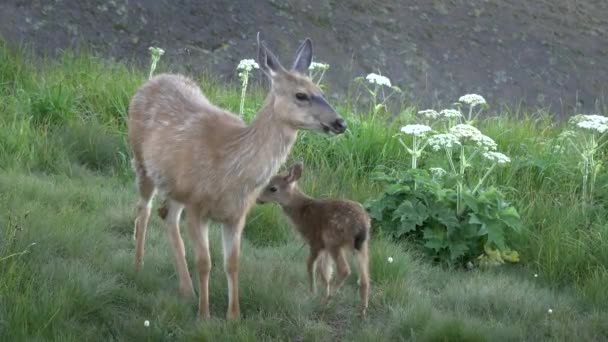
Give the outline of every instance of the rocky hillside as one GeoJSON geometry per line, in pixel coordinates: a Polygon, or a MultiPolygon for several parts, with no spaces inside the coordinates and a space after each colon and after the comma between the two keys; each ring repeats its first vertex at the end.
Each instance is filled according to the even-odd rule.
{"type": "Polygon", "coordinates": [[[407,89],[410,99],[425,103],[450,103],[463,93],[479,92],[496,108],[501,104],[550,107],[556,113],[569,114],[573,111],[594,111],[604,104],[603,96],[608,89],[608,0],[408,0],[371,1],[367,0],[235,0],[231,1],[217,0],[198,1],[186,0],[5,0],[0,3],[0,36],[12,44],[29,43],[40,53],[54,53],[60,49],[77,48],[85,44],[104,56],[148,62],[147,47],[153,45],[162,47],[167,51],[164,62],[171,61],[171,69],[195,73],[206,70],[222,78],[235,78],[234,68],[240,59],[255,57],[255,32],[260,31],[285,64],[289,64],[296,45],[307,35],[314,40],[317,60],[329,63],[328,82],[336,93],[344,91],[353,77],[377,71],[389,76],[395,84],[407,89]]]}

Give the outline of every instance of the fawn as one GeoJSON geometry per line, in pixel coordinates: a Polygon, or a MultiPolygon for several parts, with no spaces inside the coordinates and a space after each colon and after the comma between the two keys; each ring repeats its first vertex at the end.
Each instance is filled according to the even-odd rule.
{"type": "Polygon", "coordinates": [[[341,287],[346,278],[350,273],[350,268],[343,254],[343,248],[350,249],[356,256],[358,262],[359,278],[359,289],[361,304],[360,313],[365,316],[368,305],[369,277],[368,254],[368,242],[371,223],[369,215],[360,203],[348,200],[326,199],[314,199],[302,192],[297,185],[297,180],[302,176],[303,166],[300,162],[291,167],[286,175],[280,174],[273,177],[257,200],[258,205],[270,202],[278,203],[297,230],[308,243],[310,248],[310,254],[307,260],[307,269],[310,285],[310,292],[316,293],[315,269],[318,259],[321,263],[320,274],[326,290],[326,302],[330,297],[333,291],[330,287],[331,270],[331,264],[327,254],[332,258],[337,267],[337,277],[334,281],[333,288],[334,293],[341,287]]]}
{"type": "Polygon", "coordinates": [[[194,81],[181,75],[161,74],[151,78],[139,88],[129,104],[128,141],[133,154],[132,162],[136,175],[136,183],[139,196],[134,232],[135,246],[135,267],[138,271],[143,265],[145,235],[153,197],[158,190],[163,202],[158,210],[159,216],[163,219],[171,244],[181,295],[188,297],[194,294],[185,256],[184,244],[179,229],[179,221],[183,208],[186,212],[187,226],[193,247],[199,284],[199,318],[209,318],[208,283],[211,266],[208,233],[209,221],[223,224],[222,238],[224,265],[228,287],[227,319],[238,319],[240,315],[238,292],[238,266],[241,237],[247,214],[261,191],[285,160],[295,142],[298,130],[315,130],[330,134],[342,134],[346,129],[344,121],[325,100],[319,87],[305,75],[312,60],[312,41],[308,38],[298,47],[292,69],[286,70],[257,34],[258,64],[270,81],[270,89],[262,107],[248,126],[237,116],[214,105],[204,96],[194,81]]]}

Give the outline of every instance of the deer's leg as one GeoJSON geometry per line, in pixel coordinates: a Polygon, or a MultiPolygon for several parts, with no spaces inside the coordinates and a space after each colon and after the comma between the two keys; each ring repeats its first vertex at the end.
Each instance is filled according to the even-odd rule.
{"type": "Polygon", "coordinates": [[[330,253],[336,264],[337,271],[337,275],[333,287],[333,293],[335,294],[340,288],[350,273],[350,268],[344,256],[341,248],[336,247],[330,249],[330,253]]]}
{"type": "Polygon", "coordinates": [[[307,260],[307,271],[309,279],[309,288],[312,295],[316,294],[316,288],[315,269],[315,265],[321,251],[320,249],[314,246],[311,246],[309,256],[307,260]]]}
{"type": "Polygon", "coordinates": [[[174,258],[174,262],[179,280],[179,291],[182,296],[189,297],[194,294],[192,284],[185,257],[184,244],[180,233],[179,224],[179,220],[184,206],[167,198],[159,209],[159,214],[162,212],[166,214],[164,220],[167,232],[169,237],[174,258]]]}
{"type": "Polygon", "coordinates": [[[224,269],[227,277],[229,301],[226,316],[228,320],[236,320],[240,318],[238,279],[239,261],[241,236],[245,221],[245,215],[243,215],[236,223],[224,224],[222,235],[223,241],[224,269]]]}
{"type": "Polygon", "coordinates": [[[188,225],[188,229],[194,251],[198,274],[199,288],[199,303],[198,316],[202,319],[207,319],[211,316],[209,314],[208,285],[209,275],[212,265],[209,250],[208,227],[208,220],[202,218],[199,209],[193,206],[188,206],[186,216],[188,225]]]}
{"type": "Polygon", "coordinates": [[[152,200],[154,196],[155,187],[151,179],[144,174],[143,170],[136,170],[136,182],[139,199],[136,208],[136,218],[134,224],[134,230],[133,237],[135,241],[135,270],[139,271],[143,265],[145,239],[146,231],[151,208],[152,200]]]}
{"type": "Polygon", "coordinates": [[[365,317],[368,306],[368,302],[369,282],[370,284],[369,275],[369,267],[368,246],[368,242],[366,241],[361,245],[361,249],[359,251],[355,250],[355,254],[358,262],[359,280],[359,289],[361,304],[361,315],[365,317]]]}
{"type": "Polygon", "coordinates": [[[333,271],[332,266],[332,262],[331,258],[325,250],[320,256],[318,268],[323,284],[325,288],[325,293],[326,299],[330,297],[330,284],[332,272],[333,271]]]}

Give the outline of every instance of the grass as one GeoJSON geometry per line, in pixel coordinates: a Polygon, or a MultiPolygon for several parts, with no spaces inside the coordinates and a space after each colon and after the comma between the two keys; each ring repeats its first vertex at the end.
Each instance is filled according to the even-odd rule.
{"type": "MultiPolygon", "coordinates": [[[[237,324],[223,320],[227,304],[226,282],[220,262],[219,229],[211,229],[213,267],[210,284],[211,321],[196,322],[196,301],[180,300],[169,246],[158,217],[153,216],[148,236],[144,270],[134,274],[132,232],[135,195],[125,138],[125,115],[129,99],[146,73],[84,54],[75,56],[67,53],[55,60],[35,60],[24,51],[13,52],[0,44],[0,340],[14,341],[31,340],[296,340],[305,341],[354,340],[484,341],[489,340],[608,340],[608,295],[604,285],[608,279],[608,212],[604,206],[594,207],[587,225],[580,208],[580,180],[574,157],[551,154],[551,141],[561,129],[544,114],[500,113],[481,122],[480,129],[497,141],[500,150],[510,155],[514,163],[494,174],[489,181],[505,190],[522,215],[525,227],[523,234],[509,237],[522,256],[521,264],[486,270],[465,271],[434,266],[412,245],[390,241],[382,235],[382,227],[375,227],[371,245],[371,270],[372,286],[368,319],[362,322],[356,318],[356,277],[351,275],[339,296],[326,308],[306,293],[305,261],[306,253],[276,206],[257,207],[249,214],[242,251],[240,288],[243,319],[237,324]],[[144,319],[151,322],[149,329],[143,326],[144,319]]],[[[404,107],[403,114],[390,122],[357,116],[344,108],[354,108],[353,103],[335,104],[348,120],[349,132],[342,137],[330,139],[314,133],[301,134],[290,158],[306,163],[301,187],[313,195],[344,197],[364,201],[382,190],[368,178],[375,165],[409,167],[409,157],[392,137],[402,123],[411,121],[415,108],[404,107]]],[[[200,83],[212,101],[235,112],[239,105],[239,91],[208,80],[200,83]]],[[[245,107],[248,120],[262,101],[263,89],[253,87],[245,107]]],[[[598,178],[597,197],[600,202],[608,197],[608,177],[605,173],[598,178]]],[[[419,166],[432,165],[435,157],[426,155],[419,166]]],[[[189,266],[194,259],[187,247],[189,266]]],[[[161,63],[157,72],[169,69],[161,63]]]]}

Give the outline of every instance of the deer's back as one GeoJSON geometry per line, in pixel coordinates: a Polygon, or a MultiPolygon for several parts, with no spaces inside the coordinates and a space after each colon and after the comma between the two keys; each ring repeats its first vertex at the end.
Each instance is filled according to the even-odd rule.
{"type": "Polygon", "coordinates": [[[290,215],[293,222],[304,237],[311,242],[322,242],[326,247],[333,246],[343,246],[352,243],[354,236],[363,231],[369,231],[370,227],[370,220],[369,216],[361,204],[357,202],[348,200],[325,199],[323,200],[315,200],[311,202],[296,215],[290,215]]]}
{"type": "Polygon", "coordinates": [[[160,74],[149,80],[140,87],[129,104],[128,135],[129,143],[133,151],[136,167],[142,168],[147,175],[152,178],[157,188],[168,193],[177,201],[186,201],[198,191],[200,196],[213,193],[221,181],[222,165],[226,159],[224,145],[234,136],[238,136],[245,128],[244,122],[238,117],[215,106],[208,101],[199,88],[191,79],[178,75],[160,74]]]}

